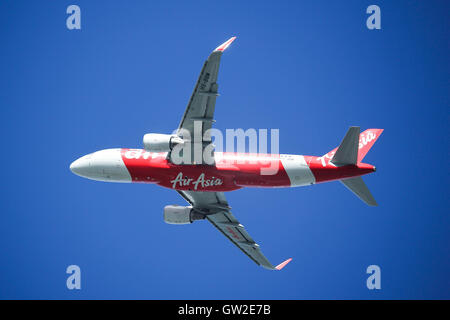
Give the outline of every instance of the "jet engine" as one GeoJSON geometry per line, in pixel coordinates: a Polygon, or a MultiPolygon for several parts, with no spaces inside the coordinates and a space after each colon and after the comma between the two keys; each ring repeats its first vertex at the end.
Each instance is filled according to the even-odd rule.
{"type": "Polygon", "coordinates": [[[164,207],[164,221],[169,224],[189,224],[196,220],[206,219],[204,215],[195,211],[192,206],[185,206],[169,205],[164,207]]]}
{"type": "Polygon", "coordinates": [[[143,140],[144,150],[151,152],[168,152],[172,150],[175,145],[180,144],[184,144],[184,140],[179,137],[175,135],[159,134],[154,133],[144,134],[143,140]]]}

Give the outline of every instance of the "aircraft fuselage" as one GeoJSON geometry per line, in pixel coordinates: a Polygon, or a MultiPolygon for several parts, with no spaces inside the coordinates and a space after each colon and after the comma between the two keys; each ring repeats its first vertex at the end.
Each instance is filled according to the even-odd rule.
{"type": "Polygon", "coordinates": [[[80,176],[94,180],[113,182],[151,183],[176,190],[207,191],[219,192],[236,190],[245,187],[262,187],[266,188],[303,186],[364,175],[375,171],[375,167],[371,165],[362,163],[355,165],[336,166],[330,162],[331,157],[326,155],[322,157],[295,155],[266,155],[243,153],[215,153],[215,165],[198,164],[190,165],[179,165],[171,163],[167,158],[167,152],[155,153],[140,149],[123,149],[109,149],[98,151],[80,158],[72,163],[71,170],[80,176]]]}

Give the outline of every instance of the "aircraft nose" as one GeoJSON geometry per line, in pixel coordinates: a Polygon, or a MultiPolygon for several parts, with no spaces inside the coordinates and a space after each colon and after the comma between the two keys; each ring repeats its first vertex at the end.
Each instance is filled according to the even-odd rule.
{"type": "Polygon", "coordinates": [[[71,163],[70,168],[71,171],[75,174],[80,176],[85,177],[87,176],[90,164],[88,159],[85,159],[85,157],[82,157],[78,159],[71,163]]]}

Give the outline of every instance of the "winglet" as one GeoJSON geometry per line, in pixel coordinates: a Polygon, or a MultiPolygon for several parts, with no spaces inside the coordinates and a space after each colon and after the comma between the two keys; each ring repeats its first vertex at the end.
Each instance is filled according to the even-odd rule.
{"type": "Polygon", "coordinates": [[[280,270],[284,268],[292,259],[293,258],[290,258],[286,260],[275,267],[276,270],[280,270]]]}
{"type": "Polygon", "coordinates": [[[222,44],[213,51],[215,52],[220,51],[222,52],[227,49],[230,44],[237,38],[235,37],[233,37],[231,38],[222,44]]]}

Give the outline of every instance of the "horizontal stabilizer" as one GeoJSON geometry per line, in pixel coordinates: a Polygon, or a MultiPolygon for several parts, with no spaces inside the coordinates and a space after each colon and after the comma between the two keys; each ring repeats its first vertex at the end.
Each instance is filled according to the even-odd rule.
{"type": "Polygon", "coordinates": [[[334,164],[339,165],[343,165],[356,164],[358,159],[358,151],[360,131],[360,127],[350,127],[340,145],[336,151],[331,161],[334,164]]]}
{"type": "Polygon", "coordinates": [[[352,178],[340,180],[340,182],[356,195],[359,198],[368,205],[371,206],[377,206],[377,203],[369,190],[361,177],[354,177],[352,178]]]}

